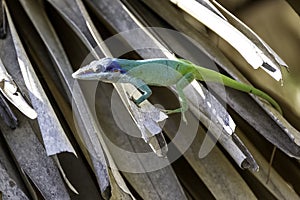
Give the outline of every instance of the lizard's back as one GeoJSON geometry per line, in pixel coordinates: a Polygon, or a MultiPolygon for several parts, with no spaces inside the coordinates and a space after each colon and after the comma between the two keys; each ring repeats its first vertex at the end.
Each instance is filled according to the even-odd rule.
{"type": "Polygon", "coordinates": [[[126,74],[130,75],[129,76],[143,80],[146,84],[150,85],[163,86],[170,86],[176,84],[184,75],[181,70],[184,64],[184,63],[179,60],[172,60],[166,59],[160,58],[162,59],[157,59],[139,60],[132,62],[132,60],[120,59],[118,61],[121,67],[127,71],[126,74]]]}

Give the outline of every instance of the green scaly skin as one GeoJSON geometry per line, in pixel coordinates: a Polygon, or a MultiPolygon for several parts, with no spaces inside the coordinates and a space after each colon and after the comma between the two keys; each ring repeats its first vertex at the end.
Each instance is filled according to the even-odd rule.
{"type": "Polygon", "coordinates": [[[132,60],[112,58],[106,58],[92,62],[91,64],[80,69],[72,75],[74,78],[90,80],[98,80],[113,83],[119,82],[124,83],[130,83],[134,85],[143,92],[142,96],[134,101],[138,105],[148,98],[152,93],[152,92],[148,85],[161,86],[170,86],[175,85],[178,93],[181,106],[181,108],[165,111],[168,113],[184,112],[188,109],[187,100],[183,92],[184,88],[195,79],[201,81],[207,81],[220,83],[224,85],[247,93],[251,93],[266,100],[276,109],[282,114],[282,110],[276,101],[266,93],[252,86],[241,83],[215,71],[198,66],[186,60],[179,59],[173,60],[162,58],[142,60],[132,60]]]}

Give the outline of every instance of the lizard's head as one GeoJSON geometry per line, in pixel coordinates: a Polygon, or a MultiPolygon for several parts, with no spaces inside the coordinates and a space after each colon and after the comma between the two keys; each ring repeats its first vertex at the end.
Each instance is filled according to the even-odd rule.
{"type": "Polygon", "coordinates": [[[90,64],[79,69],[75,72],[72,75],[73,78],[85,80],[99,80],[111,82],[114,82],[114,80],[120,78],[121,75],[125,73],[125,71],[119,64],[116,58],[104,58],[103,59],[92,61],[90,64]]]}

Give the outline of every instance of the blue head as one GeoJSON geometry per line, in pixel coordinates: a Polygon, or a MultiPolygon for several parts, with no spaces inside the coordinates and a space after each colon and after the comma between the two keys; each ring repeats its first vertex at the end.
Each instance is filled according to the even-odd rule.
{"type": "Polygon", "coordinates": [[[111,82],[114,82],[115,79],[120,78],[123,74],[127,73],[126,72],[119,64],[117,59],[113,58],[104,58],[99,60],[93,61],[90,64],[79,69],[75,72],[72,75],[73,78],[85,80],[99,80],[111,82]]]}

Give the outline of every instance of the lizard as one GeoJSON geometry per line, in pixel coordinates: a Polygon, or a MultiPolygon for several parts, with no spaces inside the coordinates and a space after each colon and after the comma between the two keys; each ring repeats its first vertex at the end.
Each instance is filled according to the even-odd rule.
{"type": "MultiPolygon", "coordinates": [[[[181,112],[184,120],[185,121],[184,113],[188,108],[187,100],[183,92],[183,89],[194,80],[217,82],[234,89],[248,93],[251,93],[264,99],[267,101],[282,115],[282,110],[278,103],[270,96],[266,93],[250,85],[242,83],[220,73],[197,65],[187,60],[181,59],[170,59],[162,58],[139,60],[133,60],[113,58],[101,58],[103,59],[93,61],[88,65],[81,68],[72,74],[73,78],[84,80],[98,80],[109,83],[130,83],[137,87],[143,94],[137,99],[132,99],[136,105],[140,104],[150,96],[152,92],[148,85],[157,86],[164,86],[166,87],[176,85],[176,90],[177,90],[181,107],[174,110],[164,110],[166,114],[181,112]]],[[[276,151],[276,146],[274,146],[269,165],[267,183],[269,180],[272,162],[276,151]]]]}
{"type": "Polygon", "coordinates": [[[160,58],[140,60],[133,60],[114,58],[101,58],[103,59],[93,61],[88,65],[81,68],[72,74],[73,78],[84,80],[97,80],[109,83],[131,83],[141,91],[143,95],[136,99],[132,99],[137,106],[138,106],[152,94],[152,92],[149,86],[162,86],[166,87],[176,85],[176,89],[178,93],[180,105],[180,108],[172,110],[163,110],[167,114],[181,112],[184,120],[184,112],[188,110],[188,105],[186,97],[184,94],[183,89],[195,79],[199,81],[212,82],[218,82],[228,87],[248,93],[251,93],[264,99],[270,103],[281,115],[282,113],[281,106],[270,96],[266,93],[254,87],[237,81],[216,71],[199,66],[187,60],[181,59],[174,59],[160,58]]]}

